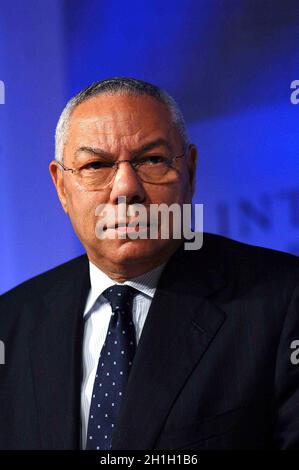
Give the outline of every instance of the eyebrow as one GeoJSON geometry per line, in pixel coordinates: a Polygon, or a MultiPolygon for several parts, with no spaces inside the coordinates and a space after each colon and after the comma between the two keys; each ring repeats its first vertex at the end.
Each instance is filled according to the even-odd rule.
{"type": "MultiPolygon", "coordinates": [[[[166,147],[171,153],[172,149],[167,139],[160,138],[153,141],[144,144],[139,148],[132,151],[132,154],[136,156],[137,155],[161,146],[166,147]]],[[[88,146],[82,146],[76,150],[74,156],[77,157],[83,152],[109,159],[113,158],[114,156],[113,154],[103,149],[96,147],[96,148],[88,146]]]]}

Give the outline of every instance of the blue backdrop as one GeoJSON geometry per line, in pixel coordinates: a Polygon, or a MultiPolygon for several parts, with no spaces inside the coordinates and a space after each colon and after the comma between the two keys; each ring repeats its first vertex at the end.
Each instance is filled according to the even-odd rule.
{"type": "Polygon", "coordinates": [[[0,206],[1,220],[0,243],[0,293],[28,278],[80,254],[83,250],[72,231],[70,224],[60,207],[48,173],[48,162],[53,158],[55,124],[67,99],[92,81],[112,76],[128,75],[147,80],[165,88],[175,97],[185,114],[192,139],[199,147],[196,201],[204,203],[204,230],[227,235],[243,241],[299,254],[299,237],[298,130],[299,106],[291,103],[291,82],[299,78],[298,65],[299,5],[297,0],[225,0],[141,1],[67,0],[2,0],[0,15],[0,79],[5,85],[5,103],[0,105],[0,206]]]}

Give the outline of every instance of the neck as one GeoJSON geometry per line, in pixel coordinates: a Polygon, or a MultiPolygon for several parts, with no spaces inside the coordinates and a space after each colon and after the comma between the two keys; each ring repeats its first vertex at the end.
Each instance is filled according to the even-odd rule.
{"type": "Polygon", "coordinates": [[[116,282],[121,283],[131,279],[142,275],[167,262],[181,244],[181,240],[177,240],[178,243],[174,244],[171,249],[165,250],[157,256],[153,256],[148,259],[136,260],[136,259],[121,263],[116,263],[110,260],[105,259],[102,257],[97,256],[93,253],[87,253],[89,260],[109,277],[116,282]]]}

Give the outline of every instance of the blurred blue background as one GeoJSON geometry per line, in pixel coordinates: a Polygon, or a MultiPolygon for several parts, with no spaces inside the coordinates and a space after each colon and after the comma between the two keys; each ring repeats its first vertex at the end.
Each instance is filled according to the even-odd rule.
{"type": "Polygon", "coordinates": [[[291,103],[290,83],[299,78],[299,49],[297,45],[299,34],[299,0],[203,0],[165,1],[45,0],[1,0],[0,19],[0,80],[5,84],[5,104],[0,104],[0,262],[0,293],[27,279],[84,252],[59,204],[48,173],[48,163],[54,156],[54,131],[57,120],[67,100],[82,88],[94,81],[113,76],[132,76],[150,81],[164,88],[174,96],[184,112],[192,139],[199,147],[196,201],[204,204],[204,227],[206,231],[223,234],[252,244],[261,245],[299,254],[299,143],[298,138],[299,106],[291,103]]]}

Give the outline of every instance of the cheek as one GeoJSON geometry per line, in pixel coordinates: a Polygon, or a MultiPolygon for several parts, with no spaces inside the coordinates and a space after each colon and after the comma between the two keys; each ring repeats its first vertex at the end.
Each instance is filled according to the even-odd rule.
{"type": "Polygon", "coordinates": [[[181,179],[178,183],[169,185],[164,185],[158,186],[147,193],[150,195],[150,202],[159,204],[164,203],[168,204],[177,203],[182,203],[187,201],[190,191],[190,186],[187,179],[181,179]]]}
{"type": "Polygon", "coordinates": [[[68,194],[69,215],[74,226],[82,235],[89,235],[95,233],[95,225],[97,220],[95,214],[96,208],[100,202],[98,201],[96,193],[88,193],[84,191],[73,191],[68,194]],[[84,233],[81,232],[84,228],[84,233]]]}

